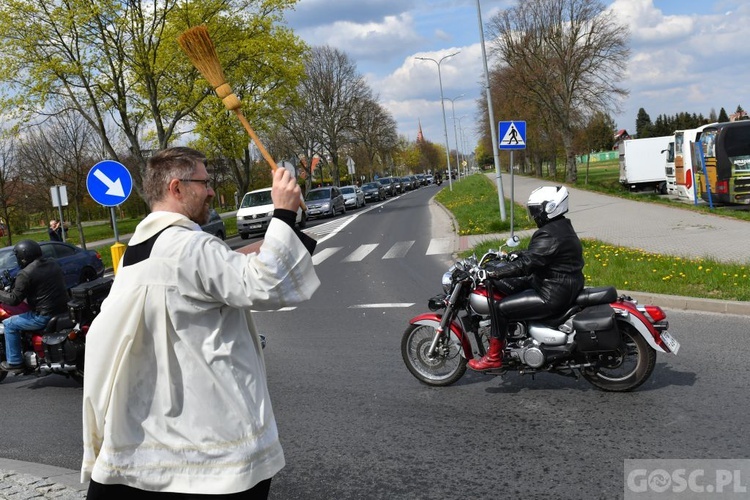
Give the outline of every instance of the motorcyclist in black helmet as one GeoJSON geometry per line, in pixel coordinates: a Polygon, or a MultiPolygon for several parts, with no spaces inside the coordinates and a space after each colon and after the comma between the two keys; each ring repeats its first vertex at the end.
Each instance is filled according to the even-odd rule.
{"type": "Polygon", "coordinates": [[[68,295],[61,266],[54,260],[42,257],[41,245],[32,240],[23,240],[15,245],[14,252],[21,270],[17,275],[13,289],[8,292],[0,290],[0,302],[16,306],[25,299],[30,307],[30,311],[7,318],[3,322],[6,344],[6,361],[0,362],[0,370],[11,371],[22,369],[24,365],[21,344],[21,332],[43,329],[52,317],[67,310],[68,295]]]}
{"type": "Polygon", "coordinates": [[[496,312],[488,353],[480,359],[471,359],[467,366],[478,371],[501,369],[508,324],[513,321],[524,319],[539,319],[564,312],[575,300],[585,284],[582,270],[584,265],[582,245],[570,221],[563,216],[568,210],[568,190],[563,186],[545,186],[532,191],[526,206],[530,216],[535,221],[539,229],[533,234],[527,249],[511,254],[513,258],[510,262],[492,261],[485,265],[488,277],[492,278],[493,285],[507,296],[496,304],[496,312]]]}

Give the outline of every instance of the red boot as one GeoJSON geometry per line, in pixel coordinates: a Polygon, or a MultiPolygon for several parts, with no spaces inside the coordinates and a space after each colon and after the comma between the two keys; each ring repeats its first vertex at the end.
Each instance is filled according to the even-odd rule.
{"type": "Polygon", "coordinates": [[[503,350],[505,345],[504,341],[491,336],[490,341],[489,350],[480,360],[472,359],[468,361],[468,367],[476,371],[484,371],[494,369],[498,369],[502,367],[503,350]]]}

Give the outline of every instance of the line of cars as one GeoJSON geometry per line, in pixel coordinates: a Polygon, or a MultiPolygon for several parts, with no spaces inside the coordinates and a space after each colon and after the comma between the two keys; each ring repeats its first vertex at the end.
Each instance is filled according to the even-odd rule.
{"type": "MultiPolygon", "coordinates": [[[[418,174],[402,177],[384,177],[365,184],[361,187],[353,185],[339,187],[335,186],[320,187],[309,190],[304,198],[307,211],[299,209],[296,222],[299,228],[304,228],[308,219],[327,217],[334,217],[349,210],[364,207],[367,202],[381,201],[432,182],[429,176],[418,174]]],[[[242,239],[246,239],[252,235],[259,235],[265,232],[273,215],[273,203],[271,199],[271,188],[263,188],[246,193],[241,201],[236,215],[237,221],[237,231],[242,239]]]]}
{"type": "Polygon", "coordinates": [[[423,174],[417,174],[401,177],[382,177],[370,184],[378,183],[383,187],[385,196],[379,199],[384,199],[399,194],[416,189],[422,186],[425,186],[431,183],[431,177],[423,174]]]}

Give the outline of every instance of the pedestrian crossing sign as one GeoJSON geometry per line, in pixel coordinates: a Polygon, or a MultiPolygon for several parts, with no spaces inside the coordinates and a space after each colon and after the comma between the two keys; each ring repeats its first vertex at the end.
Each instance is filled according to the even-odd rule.
{"type": "Polygon", "coordinates": [[[498,129],[499,141],[499,150],[509,150],[526,149],[526,125],[525,121],[500,121],[498,129]]]}

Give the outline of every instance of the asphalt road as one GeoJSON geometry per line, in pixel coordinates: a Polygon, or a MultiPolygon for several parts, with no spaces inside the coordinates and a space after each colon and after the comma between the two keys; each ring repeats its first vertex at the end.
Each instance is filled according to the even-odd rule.
{"type": "MultiPolygon", "coordinates": [[[[634,393],[616,394],[600,392],[584,381],[552,375],[490,377],[469,372],[454,386],[438,389],[424,386],[410,375],[400,358],[400,340],[409,318],[426,310],[426,300],[440,291],[440,278],[450,257],[435,251],[427,202],[436,190],[428,188],[340,217],[311,225],[319,240],[317,271],[323,284],[311,301],[292,310],[255,314],[256,324],[269,337],[266,353],[270,389],[288,464],[273,481],[271,499],[373,499],[622,498],[624,460],[636,458],[742,458],[750,455],[750,444],[746,438],[749,406],[744,394],[750,378],[747,362],[747,317],[668,311],[672,333],[682,344],[679,356],[659,354],[652,378],[634,393]]],[[[0,400],[5,403],[0,457],[78,469],[80,458],[80,388],[64,378],[52,376],[40,379],[10,377],[0,385],[0,400]]]]}

